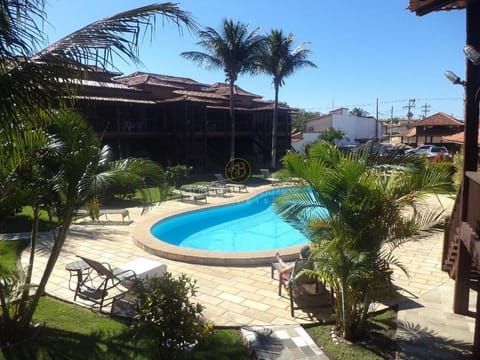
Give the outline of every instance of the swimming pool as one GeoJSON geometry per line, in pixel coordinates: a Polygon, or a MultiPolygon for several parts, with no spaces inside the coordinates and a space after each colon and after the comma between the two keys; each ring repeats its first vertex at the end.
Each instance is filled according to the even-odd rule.
{"type": "Polygon", "coordinates": [[[150,230],[152,235],[161,240],[175,246],[186,248],[222,252],[246,252],[272,250],[276,250],[288,247],[305,245],[309,241],[303,233],[286,222],[273,210],[273,200],[288,189],[274,189],[260,194],[246,201],[238,203],[215,207],[178,215],[168,218],[157,223],[150,230]]]}

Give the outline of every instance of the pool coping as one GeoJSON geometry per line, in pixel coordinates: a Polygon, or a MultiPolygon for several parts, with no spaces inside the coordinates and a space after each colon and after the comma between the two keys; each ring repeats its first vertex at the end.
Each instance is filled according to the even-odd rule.
{"type": "MultiPolygon", "coordinates": [[[[133,240],[136,245],[142,249],[154,255],[176,261],[205,265],[230,266],[240,266],[269,265],[276,260],[277,249],[260,251],[246,252],[225,252],[193,249],[172,245],[153,236],[150,231],[151,227],[156,223],[162,220],[179,214],[202,210],[208,208],[212,208],[246,201],[260,194],[281,187],[263,186],[256,188],[248,188],[248,193],[244,194],[240,194],[234,198],[226,198],[222,201],[215,203],[211,203],[198,207],[173,211],[163,214],[144,218],[141,222],[137,223],[132,233],[133,240]]],[[[304,245],[298,245],[293,247],[281,248],[282,259],[286,261],[291,261],[297,258],[300,250],[304,245]]]]}

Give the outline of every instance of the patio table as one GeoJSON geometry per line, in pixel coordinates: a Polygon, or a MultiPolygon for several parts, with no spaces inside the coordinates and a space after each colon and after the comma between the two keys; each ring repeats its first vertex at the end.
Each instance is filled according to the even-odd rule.
{"type": "Polygon", "coordinates": [[[75,291],[82,282],[83,280],[84,275],[87,276],[89,275],[91,269],[89,265],[85,262],[82,260],[78,260],[73,262],[66,264],[65,269],[70,272],[69,273],[69,289],[75,291]],[[71,281],[74,276],[77,278],[77,283],[74,289],[71,286],[71,281]]]}

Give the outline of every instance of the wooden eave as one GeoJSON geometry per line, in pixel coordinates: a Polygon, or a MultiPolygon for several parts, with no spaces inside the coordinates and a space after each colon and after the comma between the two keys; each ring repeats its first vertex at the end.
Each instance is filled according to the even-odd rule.
{"type": "MultiPolygon", "coordinates": [[[[242,111],[251,112],[258,111],[271,110],[274,108],[272,107],[258,107],[252,108],[240,107],[236,106],[235,109],[235,110],[242,111]]],[[[207,105],[208,110],[209,109],[228,110],[229,110],[229,106],[225,106],[217,105],[218,106],[212,105],[207,105]]]]}
{"type": "Polygon", "coordinates": [[[416,13],[416,15],[421,16],[428,14],[435,11],[444,11],[460,9],[464,9],[469,1],[471,3],[479,1],[477,0],[409,0],[409,4],[408,9],[411,11],[416,13]]]}
{"type": "Polygon", "coordinates": [[[91,96],[74,96],[75,99],[80,100],[84,100],[102,102],[118,102],[122,103],[141,104],[148,104],[152,105],[156,103],[155,101],[149,100],[136,99],[128,98],[110,97],[92,96],[91,96]]]}

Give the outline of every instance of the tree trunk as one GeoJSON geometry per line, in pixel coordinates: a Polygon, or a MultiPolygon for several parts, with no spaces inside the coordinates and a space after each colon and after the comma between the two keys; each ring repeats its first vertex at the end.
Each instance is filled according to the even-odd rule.
{"type": "Polygon", "coordinates": [[[34,262],[35,254],[36,247],[38,238],[39,210],[38,204],[33,204],[33,211],[32,228],[30,244],[30,253],[26,276],[25,275],[24,288],[21,297],[21,303],[19,309],[19,313],[21,314],[25,312],[28,301],[34,262]]]}
{"type": "Polygon", "coordinates": [[[271,168],[274,169],[276,168],[276,164],[277,132],[278,108],[278,99],[279,85],[280,84],[276,83],[274,85],[275,91],[274,108],[273,112],[272,125],[272,138],[271,159],[271,168]]]}
{"type": "Polygon", "coordinates": [[[28,326],[31,322],[40,298],[44,293],[47,283],[56,263],[65,240],[72,221],[74,212],[73,208],[67,210],[66,215],[64,218],[63,224],[60,225],[60,229],[54,241],[52,249],[45,268],[40,282],[33,297],[32,301],[27,309],[21,322],[21,326],[28,326]]]}
{"type": "Polygon", "coordinates": [[[230,109],[231,131],[230,155],[230,161],[233,161],[235,157],[235,120],[234,99],[234,81],[230,79],[230,103],[229,101],[230,109]]]}

